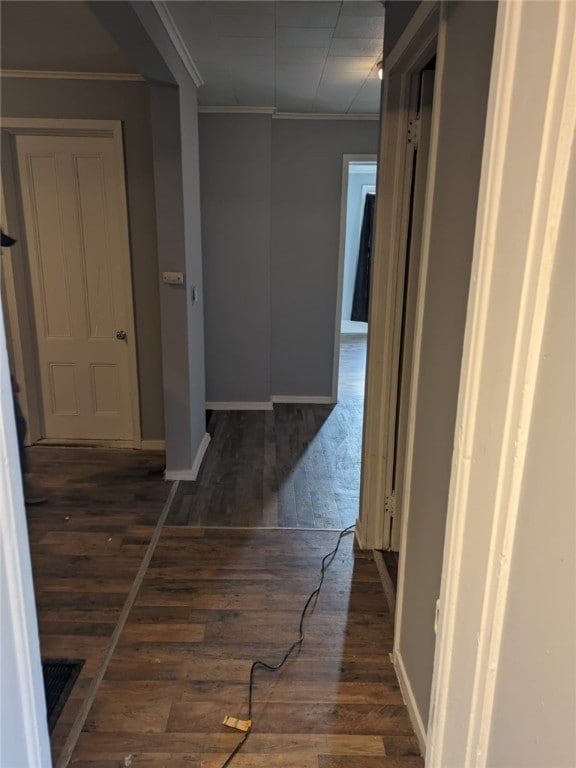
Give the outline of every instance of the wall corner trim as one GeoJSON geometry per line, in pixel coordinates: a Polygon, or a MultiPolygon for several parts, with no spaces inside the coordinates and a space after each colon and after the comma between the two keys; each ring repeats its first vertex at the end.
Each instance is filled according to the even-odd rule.
{"type": "Polygon", "coordinates": [[[181,480],[186,481],[195,481],[197,477],[205,454],[211,439],[209,434],[205,433],[201,441],[191,467],[190,469],[174,470],[166,469],[164,473],[164,479],[168,481],[177,481],[181,480]]]}
{"type": "Polygon", "coordinates": [[[163,0],[153,0],[153,5],[165,29],[186,70],[197,87],[203,85],[204,81],[188,49],[166,4],[163,0]]]}
{"type": "Polygon", "coordinates": [[[422,755],[425,756],[426,752],[426,744],[427,740],[426,731],[406,669],[400,652],[397,648],[393,655],[393,662],[399,682],[403,698],[407,707],[410,719],[414,729],[422,755]]]}

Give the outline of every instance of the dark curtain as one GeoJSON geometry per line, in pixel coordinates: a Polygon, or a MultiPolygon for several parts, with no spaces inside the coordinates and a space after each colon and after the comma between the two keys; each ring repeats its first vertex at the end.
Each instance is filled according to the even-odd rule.
{"type": "Polygon", "coordinates": [[[370,281],[371,255],[373,231],[373,227],[375,200],[375,195],[368,193],[365,200],[364,211],[361,231],[359,251],[351,315],[351,320],[368,322],[368,312],[370,281]]]}

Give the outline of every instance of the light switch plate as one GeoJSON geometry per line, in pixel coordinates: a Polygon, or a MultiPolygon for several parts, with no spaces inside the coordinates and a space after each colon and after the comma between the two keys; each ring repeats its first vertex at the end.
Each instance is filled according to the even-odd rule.
{"type": "Polygon", "coordinates": [[[162,274],[162,279],[164,284],[177,285],[184,285],[184,273],[180,272],[164,271],[162,274]]]}

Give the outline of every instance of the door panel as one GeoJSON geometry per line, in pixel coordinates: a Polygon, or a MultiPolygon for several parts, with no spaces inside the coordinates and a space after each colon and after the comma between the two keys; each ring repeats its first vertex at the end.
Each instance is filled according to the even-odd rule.
{"type": "Polygon", "coordinates": [[[113,139],[100,137],[46,136],[17,136],[16,142],[32,288],[39,359],[45,437],[68,439],[133,439],[131,400],[132,361],[128,344],[135,343],[130,332],[125,339],[116,339],[117,330],[131,330],[130,286],[126,284],[126,261],[129,256],[122,244],[117,171],[113,139]]]}

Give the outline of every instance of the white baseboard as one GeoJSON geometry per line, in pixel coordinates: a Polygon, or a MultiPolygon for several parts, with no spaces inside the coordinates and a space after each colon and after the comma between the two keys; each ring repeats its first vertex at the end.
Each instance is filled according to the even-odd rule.
{"type": "Polygon", "coordinates": [[[211,401],[206,403],[206,410],[272,410],[272,403],[269,401],[262,402],[252,401],[211,401]]]}
{"type": "Polygon", "coordinates": [[[380,550],[373,550],[372,554],[380,576],[383,590],[392,618],[394,618],[396,609],[396,592],[390,575],[386,566],[383,554],[380,550]]]}
{"type": "Polygon", "coordinates": [[[340,332],[343,335],[349,334],[358,335],[360,334],[367,335],[368,331],[368,322],[354,321],[349,320],[347,321],[342,321],[340,332]]]}
{"type": "Polygon", "coordinates": [[[422,718],[416,702],[415,696],[406,671],[400,651],[396,650],[392,656],[394,665],[399,682],[401,690],[420,749],[422,755],[425,756],[427,739],[426,732],[422,718]]]}
{"type": "Polygon", "coordinates": [[[148,440],[142,439],[141,444],[141,450],[160,451],[165,451],[165,440],[148,440]]]}
{"type": "Polygon", "coordinates": [[[334,404],[336,401],[331,396],[304,396],[282,395],[276,395],[271,398],[272,404],[334,404]]]}
{"type": "Polygon", "coordinates": [[[187,481],[194,481],[196,480],[205,454],[211,438],[209,434],[205,433],[199,446],[191,468],[182,470],[172,470],[166,469],[164,473],[164,479],[168,481],[174,481],[178,480],[187,481]]]}
{"type": "Polygon", "coordinates": [[[365,550],[363,549],[367,549],[366,540],[366,535],[363,523],[360,517],[356,519],[355,526],[355,538],[359,548],[365,550]]]}

